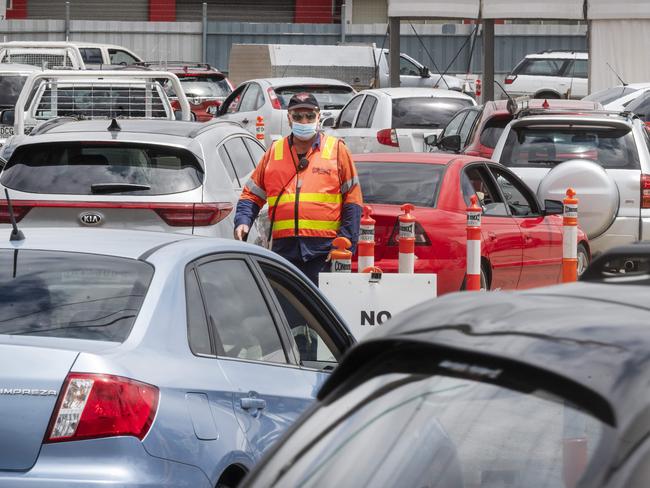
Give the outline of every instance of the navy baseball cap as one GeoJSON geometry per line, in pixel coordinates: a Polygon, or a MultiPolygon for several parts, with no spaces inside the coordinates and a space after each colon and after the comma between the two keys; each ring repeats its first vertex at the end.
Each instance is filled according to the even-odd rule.
{"type": "Polygon", "coordinates": [[[310,93],[304,92],[294,94],[291,98],[288,105],[288,110],[303,108],[308,109],[319,111],[320,109],[317,99],[310,93]]]}

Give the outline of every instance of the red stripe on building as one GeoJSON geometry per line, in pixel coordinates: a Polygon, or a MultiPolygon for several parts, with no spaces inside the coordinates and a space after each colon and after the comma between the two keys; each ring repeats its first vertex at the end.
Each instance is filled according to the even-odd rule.
{"type": "Polygon", "coordinates": [[[294,23],[332,23],[333,19],[332,10],[333,0],[296,0],[295,5],[295,14],[294,23]]]}
{"type": "Polygon", "coordinates": [[[176,21],[176,0],[149,0],[149,21],[176,21]]]}
{"type": "Polygon", "coordinates": [[[7,19],[27,19],[27,0],[13,0],[11,9],[7,9],[6,14],[7,19]]]}

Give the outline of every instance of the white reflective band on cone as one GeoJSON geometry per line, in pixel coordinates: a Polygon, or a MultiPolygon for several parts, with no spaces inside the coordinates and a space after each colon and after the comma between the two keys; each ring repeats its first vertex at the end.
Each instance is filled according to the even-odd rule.
{"type": "Polygon", "coordinates": [[[577,252],[578,230],[577,226],[564,226],[563,231],[563,258],[570,259],[577,259],[577,252]]]}
{"type": "Polygon", "coordinates": [[[332,261],[331,272],[338,272],[351,273],[352,268],[350,259],[336,259],[332,261]]]}
{"type": "Polygon", "coordinates": [[[481,253],[480,240],[467,240],[467,275],[480,275],[481,253]]]}
{"type": "Polygon", "coordinates": [[[410,253],[406,254],[402,253],[399,253],[398,269],[399,273],[414,273],[415,255],[414,253],[410,253]]]}
{"type": "Polygon", "coordinates": [[[358,259],[358,271],[361,272],[368,267],[373,267],[374,265],[374,256],[359,256],[358,259]]]}

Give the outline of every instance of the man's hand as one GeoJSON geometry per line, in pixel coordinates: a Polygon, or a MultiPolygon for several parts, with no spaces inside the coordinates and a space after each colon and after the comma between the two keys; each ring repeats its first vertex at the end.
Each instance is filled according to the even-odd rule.
{"type": "Polygon", "coordinates": [[[234,233],[234,238],[237,240],[241,241],[245,241],[247,238],[250,230],[249,226],[244,224],[241,224],[235,228],[234,233]]]}

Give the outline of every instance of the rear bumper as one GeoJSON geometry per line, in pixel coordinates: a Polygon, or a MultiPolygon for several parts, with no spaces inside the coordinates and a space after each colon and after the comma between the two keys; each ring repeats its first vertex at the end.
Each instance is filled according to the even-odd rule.
{"type": "Polygon", "coordinates": [[[616,246],[629,244],[639,240],[639,233],[641,230],[641,239],[650,239],[650,217],[645,217],[640,219],[637,217],[617,217],[614,222],[606,232],[602,235],[589,241],[589,245],[593,256],[596,256],[609,249],[616,246]]]}
{"type": "Polygon", "coordinates": [[[154,457],[148,454],[139,440],[132,437],[118,437],[116,438],[90,440],[43,445],[36,463],[28,472],[14,472],[0,471],[0,488],[56,488],[60,487],[87,488],[114,486],[134,488],[139,487],[211,487],[209,480],[199,468],[154,457]]]}

